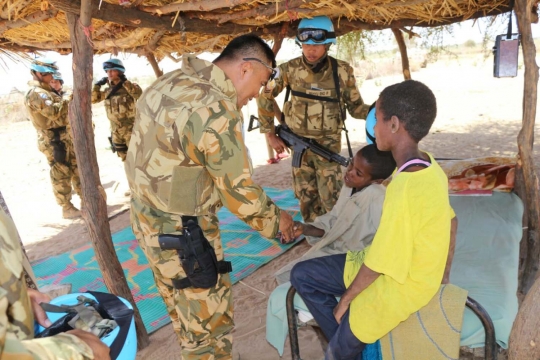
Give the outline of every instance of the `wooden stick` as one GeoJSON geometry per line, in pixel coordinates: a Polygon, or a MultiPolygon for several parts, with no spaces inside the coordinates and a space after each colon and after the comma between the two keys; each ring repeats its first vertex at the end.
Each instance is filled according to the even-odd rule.
{"type": "Polygon", "coordinates": [[[148,52],[146,55],[147,58],[154,71],[157,78],[161,77],[163,75],[163,71],[160,69],[155,57],[154,56],[152,53],[148,52]]]}
{"type": "MultiPolygon", "coordinates": [[[[171,26],[172,18],[168,16],[159,17],[133,8],[124,7],[103,2],[99,11],[98,8],[98,2],[92,2],[92,18],[115,23],[131,27],[144,28],[169,31],[172,32],[189,32],[208,34],[227,34],[232,35],[253,30],[256,31],[256,26],[249,26],[233,24],[227,24],[220,26],[205,20],[183,18],[182,15],[172,28],[171,26]]],[[[80,0],[48,0],[54,7],[65,12],[78,15],[80,12],[80,0]]]]}
{"type": "Polygon", "coordinates": [[[46,20],[55,16],[59,11],[50,9],[45,11],[37,11],[29,15],[24,18],[13,21],[6,20],[0,21],[0,34],[2,34],[8,30],[17,28],[24,27],[30,24],[35,23],[46,20]]]}
{"type": "Polygon", "coordinates": [[[95,41],[93,44],[95,49],[102,49],[104,50],[109,48],[114,47],[121,49],[128,48],[135,48],[141,41],[143,39],[153,32],[153,29],[142,28],[138,28],[133,31],[129,36],[122,38],[118,39],[112,38],[99,41],[95,41]]]}
{"type": "Polygon", "coordinates": [[[149,345],[149,338],[129,288],[121,265],[117,258],[112,240],[110,228],[108,220],[106,200],[99,190],[101,186],[94,140],[91,122],[92,113],[91,108],[91,99],[93,51],[91,45],[91,35],[88,30],[85,36],[84,28],[88,29],[91,25],[91,18],[92,0],[81,0],[80,17],[71,13],[66,13],[71,41],[73,45],[73,76],[74,80],[73,99],[69,106],[69,119],[72,130],[75,150],[80,172],[83,205],[82,214],[95,251],[95,255],[107,289],[112,293],[129,301],[133,306],[139,350],[149,345]]]}
{"type": "MultiPolygon", "coordinates": [[[[25,47],[25,46],[41,50],[53,50],[57,51],[60,49],[71,49],[72,45],[71,42],[64,42],[60,43],[52,42],[33,42],[18,40],[16,45],[25,47]]],[[[29,50],[32,51],[34,50],[29,50]]]]}
{"type": "Polygon", "coordinates": [[[169,53],[166,53],[165,56],[170,59],[174,62],[177,63],[181,61],[183,59],[179,58],[176,58],[169,53]]]}
{"type": "Polygon", "coordinates": [[[256,17],[273,16],[284,11],[293,9],[298,7],[304,4],[309,3],[310,0],[302,1],[304,0],[293,0],[286,2],[277,2],[277,5],[274,3],[264,6],[260,6],[247,10],[224,15],[219,14],[219,15],[204,16],[205,19],[218,20],[218,24],[223,24],[227,22],[237,20],[251,18],[256,17]]]}
{"type": "Polygon", "coordinates": [[[183,12],[188,11],[211,11],[216,9],[225,8],[231,8],[235,6],[252,2],[254,0],[203,0],[199,1],[195,1],[191,2],[174,3],[162,6],[144,6],[138,7],[143,11],[151,13],[160,14],[158,15],[171,13],[179,11],[183,12]]]}
{"type": "Polygon", "coordinates": [[[405,81],[406,80],[410,80],[411,78],[408,55],[407,52],[407,48],[404,39],[403,34],[401,30],[396,28],[391,28],[392,32],[393,32],[399,47],[401,57],[402,65],[402,69],[405,81]]]}
{"type": "Polygon", "coordinates": [[[159,40],[161,39],[166,32],[167,31],[161,30],[159,30],[153,35],[146,47],[146,50],[152,53],[155,51],[158,45],[159,40]]]}

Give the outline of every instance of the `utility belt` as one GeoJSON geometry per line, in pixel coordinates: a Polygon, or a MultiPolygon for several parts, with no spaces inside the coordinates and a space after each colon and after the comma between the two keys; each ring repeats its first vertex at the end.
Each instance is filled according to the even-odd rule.
{"type": "Polygon", "coordinates": [[[64,141],[61,140],[61,133],[66,132],[66,125],[61,127],[47,129],[53,132],[53,137],[50,142],[50,144],[53,148],[53,157],[55,162],[65,164],[67,155],[66,147],[64,141]]]}
{"type": "Polygon", "coordinates": [[[118,152],[127,152],[128,150],[127,144],[123,143],[114,143],[112,139],[112,133],[111,135],[108,139],[111,146],[111,150],[113,153],[118,152]]]}
{"type": "Polygon", "coordinates": [[[159,245],[162,250],[177,250],[182,267],[187,278],[171,280],[175,289],[183,289],[189,287],[206,289],[214,287],[217,284],[218,274],[224,274],[232,271],[232,266],[231,262],[222,260],[218,262],[214,249],[206,238],[197,221],[197,217],[193,216],[182,216],[183,234],[179,235],[175,234],[162,234],[158,236],[159,245]]]}

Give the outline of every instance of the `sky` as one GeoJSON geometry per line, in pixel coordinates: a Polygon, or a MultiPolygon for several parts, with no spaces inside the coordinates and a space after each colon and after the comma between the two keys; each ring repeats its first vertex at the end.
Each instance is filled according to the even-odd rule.
{"type": "MultiPolygon", "coordinates": [[[[8,94],[14,87],[24,92],[28,88],[27,83],[31,78],[27,61],[15,63],[9,60],[0,60],[0,94],[8,94]]],[[[461,44],[468,40],[473,40],[478,43],[482,41],[482,32],[480,28],[480,23],[469,20],[454,27],[454,35],[445,39],[445,44],[461,44]]],[[[148,63],[146,58],[128,54],[119,54],[118,58],[122,60],[126,68],[126,77],[135,76],[139,77],[154,76],[152,68],[148,63]]],[[[45,56],[54,60],[56,60],[64,79],[66,85],[71,86],[73,82],[71,69],[72,61],[71,55],[60,55],[54,52],[47,52],[45,56]]],[[[294,44],[294,40],[288,39],[283,42],[281,51],[278,53],[277,60],[285,61],[295,57],[300,56],[301,52],[299,47],[294,44]]],[[[94,81],[101,78],[106,75],[101,68],[103,62],[111,58],[109,54],[94,56],[94,81]]],[[[165,59],[158,65],[166,72],[171,71],[179,67],[180,63],[175,63],[169,59],[165,59]]],[[[534,38],[540,37],[540,25],[534,23],[532,27],[534,38]]],[[[204,53],[197,56],[212,61],[218,54],[204,53]]],[[[391,43],[382,45],[382,47],[397,47],[394,40],[391,43]]],[[[517,28],[514,21],[514,29],[517,28]]],[[[505,33],[505,29],[500,33],[505,33]]]]}

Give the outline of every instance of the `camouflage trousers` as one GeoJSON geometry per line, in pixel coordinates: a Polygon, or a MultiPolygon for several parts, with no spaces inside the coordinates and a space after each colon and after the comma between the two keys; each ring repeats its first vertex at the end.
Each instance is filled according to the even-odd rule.
{"type": "Polygon", "coordinates": [[[50,177],[54,195],[58,204],[61,206],[68,204],[71,200],[72,196],[72,188],[81,198],[81,186],[79,174],[73,145],[71,141],[64,141],[66,152],[66,159],[64,163],[59,163],[54,160],[53,149],[49,139],[44,138],[37,142],[39,150],[45,155],[50,166],[50,177]]]}
{"type": "Polygon", "coordinates": [[[292,167],[293,185],[295,196],[299,201],[301,214],[305,222],[313,222],[317,216],[323,215],[331,210],[338,199],[343,183],[341,166],[335,162],[330,162],[308,150],[303,155],[300,169],[292,167]]]}
{"type": "MultiPolygon", "coordinates": [[[[141,248],[145,254],[154,276],[156,286],[166,305],[174,330],[177,335],[181,348],[181,355],[184,360],[199,360],[232,359],[232,336],[231,331],[234,327],[233,316],[232,286],[229,274],[219,274],[216,286],[209,289],[194,288],[190,287],[180,290],[173,288],[171,279],[180,279],[186,277],[182,267],[176,250],[160,250],[158,242],[158,234],[181,234],[182,226],[181,216],[163,212],[147,206],[132,195],[131,206],[131,222],[133,231],[141,248]]],[[[223,252],[218,225],[218,220],[216,216],[199,216],[198,221],[205,235],[215,250],[218,261],[223,259],[223,252]]]]}
{"type": "MultiPolygon", "coordinates": [[[[111,121],[112,142],[116,145],[117,143],[121,147],[128,148],[130,140],[134,123],[134,118],[129,119],[124,119],[116,121],[111,121]]],[[[127,150],[116,150],[117,155],[121,158],[122,162],[126,160],[127,150]]]]}

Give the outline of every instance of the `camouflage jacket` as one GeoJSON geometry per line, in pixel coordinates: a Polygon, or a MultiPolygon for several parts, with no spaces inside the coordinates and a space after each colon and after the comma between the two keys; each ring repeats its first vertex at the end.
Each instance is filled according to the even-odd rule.
{"type": "Polygon", "coordinates": [[[107,116],[110,121],[122,126],[122,122],[126,120],[133,120],[135,116],[135,104],[141,95],[143,90],[138,85],[127,80],[121,85],[123,86],[108,99],[107,98],[113,89],[114,85],[109,84],[105,91],[101,91],[100,86],[94,85],[92,92],[92,103],[97,103],[104,100],[107,116]]]}
{"type": "Polygon", "coordinates": [[[94,359],[93,353],[89,346],[80,339],[73,335],[63,334],[41,339],[33,339],[34,333],[34,319],[23,276],[22,250],[18,241],[16,226],[1,206],[0,208],[0,338],[0,360],[16,359],[21,360],[49,360],[56,359],[77,360],[94,359]]]}
{"type": "MultiPolygon", "coordinates": [[[[257,101],[259,109],[260,132],[265,133],[274,131],[274,98],[290,85],[292,92],[288,102],[284,105],[282,110],[287,124],[296,134],[316,139],[327,136],[336,139],[340,139],[342,121],[339,106],[337,102],[317,100],[295,95],[294,92],[328,98],[337,99],[336,89],[330,60],[327,56],[327,64],[317,73],[313,72],[302,57],[291,60],[279,66],[280,76],[276,80],[276,87],[269,91],[265,89],[257,101]]],[[[368,112],[369,106],[364,103],[357,87],[352,67],[342,60],[337,60],[340,89],[341,106],[345,106],[353,118],[365,119],[368,112]]]]}
{"type": "MultiPolygon", "coordinates": [[[[40,140],[45,139],[50,141],[54,137],[54,133],[50,129],[62,127],[69,127],[68,114],[69,95],[64,97],[58,95],[49,85],[33,80],[28,83],[31,88],[25,95],[24,103],[33,125],[36,129],[40,140]]],[[[63,140],[69,140],[69,131],[64,131],[63,140]]]]}
{"type": "Polygon", "coordinates": [[[236,105],[237,95],[232,82],[220,68],[209,62],[190,56],[184,56],[182,68],[161,77],[146,90],[137,104],[137,115],[125,166],[132,194],[149,206],[168,213],[183,215],[202,215],[215,214],[223,204],[233,213],[267,238],[274,237],[278,229],[280,210],[251,178],[252,172],[242,134],[243,118],[236,105]]]}

